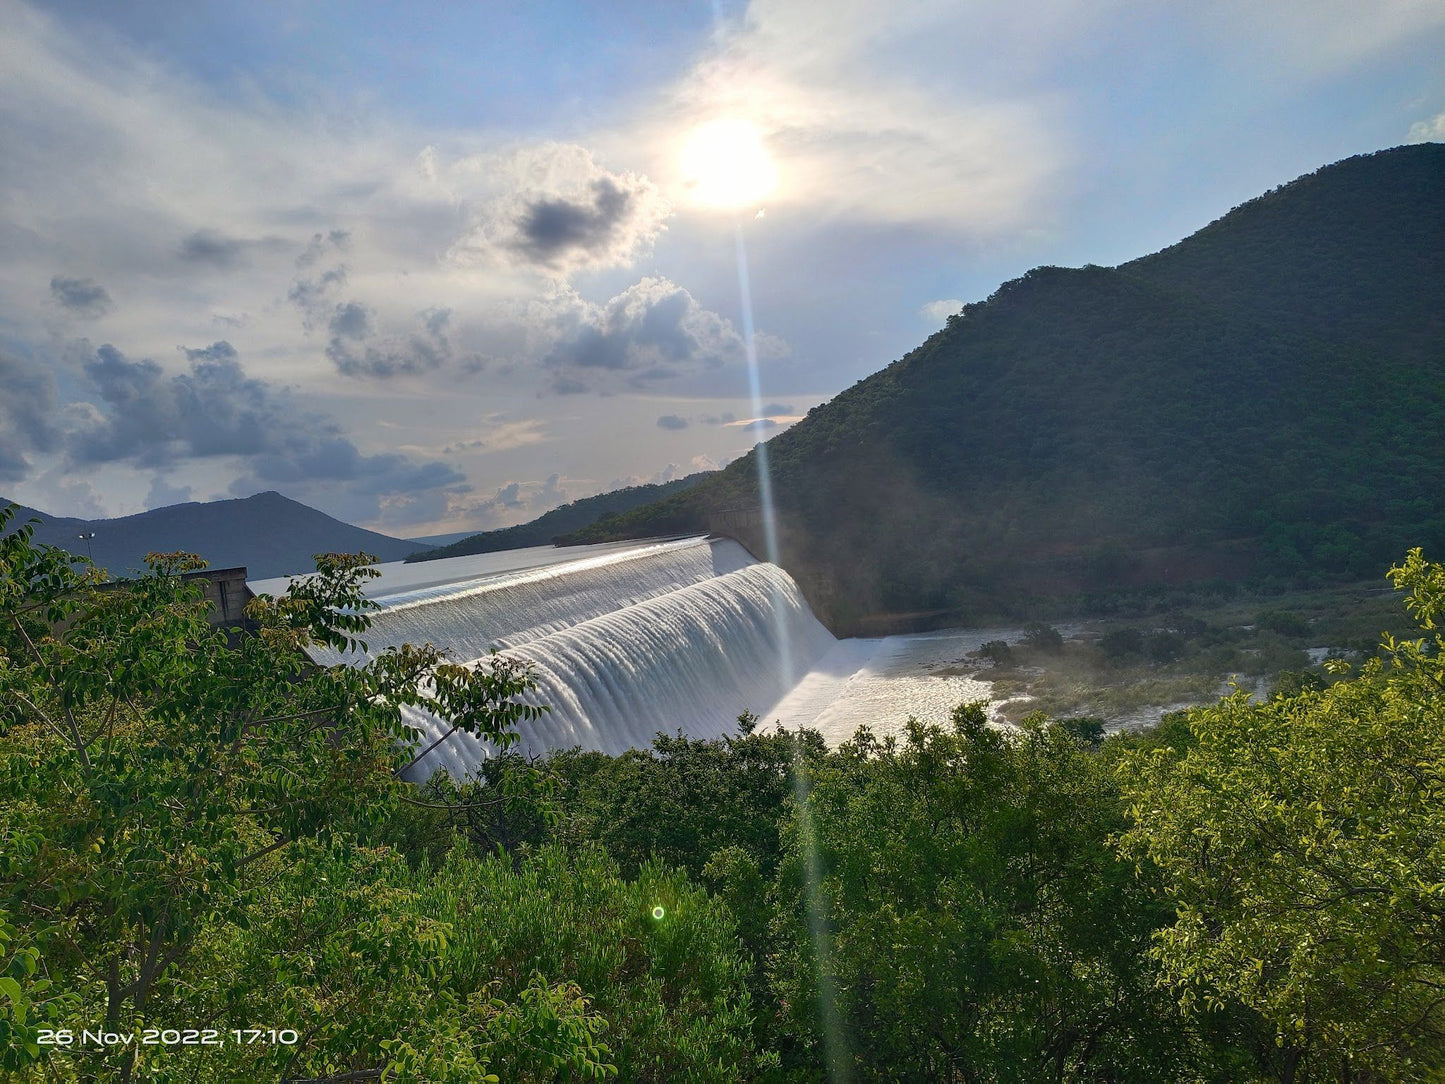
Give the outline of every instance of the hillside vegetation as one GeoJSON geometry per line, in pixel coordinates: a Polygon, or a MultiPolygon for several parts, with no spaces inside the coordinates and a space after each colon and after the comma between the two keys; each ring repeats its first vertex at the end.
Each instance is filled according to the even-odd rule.
{"type": "MultiPolygon", "coordinates": [[[[781,558],[824,619],[839,631],[855,630],[867,615],[903,613],[956,621],[1009,609],[1021,595],[1058,596],[1137,585],[1221,579],[1303,584],[1375,574],[1409,544],[1445,544],[1445,511],[1437,501],[1445,476],[1445,316],[1445,145],[1423,144],[1347,159],[1252,200],[1170,249],[1117,267],[1039,267],[950,318],[946,327],[902,359],[853,386],[768,443],[780,524],[781,558]]],[[[605,520],[565,540],[588,541],[725,528],[757,548],[743,511],[757,507],[756,452],[683,494],[605,520]]]]}
{"type": "Polygon", "coordinates": [[[408,563],[551,544],[558,536],[585,528],[605,516],[624,512],[683,492],[704,480],[711,472],[699,472],[670,482],[629,487],[570,502],[526,523],[476,534],[449,544],[414,553],[405,558],[408,563]]]}

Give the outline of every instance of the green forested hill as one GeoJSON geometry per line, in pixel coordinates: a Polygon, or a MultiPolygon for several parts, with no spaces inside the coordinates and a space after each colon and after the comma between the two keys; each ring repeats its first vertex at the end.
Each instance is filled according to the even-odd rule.
{"type": "MultiPolygon", "coordinates": [[[[1037,268],[963,311],[916,350],[817,409],[770,443],[783,561],[833,626],[849,630],[868,614],[928,612],[957,618],[1029,594],[1061,594],[1143,583],[1226,578],[1374,575],[1412,543],[1439,552],[1445,533],[1445,145],[1423,144],[1347,159],[1248,202],[1176,246],[1118,267],[1037,268]]],[[[604,520],[575,541],[723,527],[757,544],[755,455],[749,455],[689,492],[604,520]]]]}
{"type": "Polygon", "coordinates": [[[409,563],[550,544],[560,535],[587,527],[605,515],[619,513],[681,493],[705,479],[711,472],[699,472],[669,482],[627,487],[571,502],[554,509],[529,522],[469,536],[452,543],[416,552],[405,558],[409,563]]]}

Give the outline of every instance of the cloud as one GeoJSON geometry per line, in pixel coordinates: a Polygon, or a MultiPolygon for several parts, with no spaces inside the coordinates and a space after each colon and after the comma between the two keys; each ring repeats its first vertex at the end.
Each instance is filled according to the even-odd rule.
{"type": "Polygon", "coordinates": [[[66,509],[65,515],[85,519],[99,519],[110,518],[110,514],[93,486],[86,479],[72,478],[64,478],[54,482],[50,488],[58,498],[59,507],[66,509]]]}
{"type": "Polygon", "coordinates": [[[712,426],[726,426],[731,424],[736,420],[736,416],[730,412],[724,412],[718,415],[702,415],[699,420],[704,424],[712,426]]]}
{"type": "Polygon", "coordinates": [[[327,255],[347,251],[351,245],[351,234],[349,230],[341,229],[332,229],[324,233],[320,232],[315,233],[297,260],[296,265],[298,269],[304,269],[314,265],[327,255]]]}
{"type": "Polygon", "coordinates": [[[348,269],[342,263],[313,276],[295,278],[286,298],[303,312],[303,320],[306,330],[310,331],[319,318],[320,311],[324,308],[330,292],[345,285],[348,278],[348,269]]]}
{"type": "Polygon", "coordinates": [[[53,299],[69,312],[80,316],[92,318],[102,316],[112,310],[113,302],[107,290],[91,278],[74,278],[58,275],[50,279],[50,292],[53,299]]]}
{"type": "Polygon", "coordinates": [[[75,468],[115,462],[163,470],[186,460],[237,456],[243,471],[229,489],[240,496],[286,483],[294,491],[324,493],[330,504],[344,504],[357,518],[376,518],[385,498],[457,486],[465,477],[441,461],[418,462],[398,453],[363,454],[329,417],[300,406],[292,395],[245,373],[231,344],[222,340],[204,348],[184,350],[189,371],[168,376],[153,359],[131,360],[110,344],[101,346],[82,366],[101,401],[74,404],[67,410],[65,442],[68,462],[75,468]]]}
{"type": "Polygon", "coordinates": [[[610,492],[622,489],[647,485],[656,485],[668,483],[684,476],[684,470],[678,463],[670,463],[649,475],[635,474],[614,478],[604,486],[602,492],[610,492]]]}
{"type": "MultiPolygon", "coordinates": [[[[401,335],[376,336],[375,310],[359,302],[353,301],[335,306],[329,322],[331,338],[324,352],[344,375],[386,379],[403,375],[418,375],[438,369],[456,359],[447,331],[451,313],[450,309],[432,308],[416,315],[414,329],[401,335]]],[[[467,370],[474,371],[482,367],[481,359],[471,354],[462,360],[467,370]]]]}
{"type": "Polygon", "coordinates": [[[188,263],[209,265],[219,269],[228,269],[241,265],[252,251],[260,250],[279,251],[286,247],[286,242],[279,238],[252,239],[233,237],[213,229],[200,229],[182,239],[179,252],[182,259],[188,263]]]}
{"type": "Polygon", "coordinates": [[[348,284],[349,268],[344,262],[335,262],[324,270],[311,270],[324,259],[333,258],[350,249],[351,239],[349,231],[334,228],[326,233],[316,232],[296,260],[297,275],[287,293],[287,299],[302,312],[304,327],[309,332],[327,316],[332,292],[348,284]]]}
{"type": "Polygon", "coordinates": [[[182,258],[191,262],[201,262],[223,267],[234,264],[245,247],[240,240],[228,238],[215,231],[201,230],[190,235],[182,241],[180,248],[182,258]]]}
{"type": "Polygon", "coordinates": [[[491,497],[481,498],[463,496],[452,499],[449,509],[450,515],[487,529],[529,521],[574,499],[560,475],[554,472],[542,481],[511,481],[499,487],[491,497]]]}
{"type": "Polygon", "coordinates": [[[1417,143],[1445,141],[1445,111],[1430,119],[1417,122],[1411,125],[1408,135],[1408,143],[1417,143]]]}
{"type": "MultiPolygon", "coordinates": [[[[1024,18],[1002,4],[975,4],[965,11],[953,0],[928,0],[908,5],[839,0],[824,23],[808,0],[753,0],[745,16],[719,33],[714,50],[699,61],[658,108],[648,134],[656,178],[666,193],[684,193],[688,183],[675,149],[679,134],[727,117],[746,117],[757,129],[779,179],[768,199],[769,208],[862,224],[918,224],[957,235],[1004,235],[1031,222],[1068,166],[1070,141],[1059,99],[1000,67],[989,37],[1004,37],[1022,53],[1067,38],[1067,30],[1040,27],[1037,13],[1024,18]]],[[[1078,21],[1069,12],[1050,10],[1048,24],[1078,21]]]]}
{"type": "Polygon", "coordinates": [[[499,507],[512,509],[525,507],[526,503],[520,496],[520,483],[514,482],[499,489],[492,503],[499,507]]]}
{"type": "Polygon", "coordinates": [[[68,459],[77,466],[123,461],[151,467],[172,464],[179,458],[232,454],[247,455],[262,451],[269,440],[280,439],[288,427],[296,428],[284,401],[261,382],[246,378],[236,359],[236,351],[222,340],[204,349],[185,351],[192,368],[189,373],[168,377],[152,359],[132,361],[110,344],[103,345],[83,365],[84,373],[99,393],[102,405],[86,402],[72,405],[67,412],[73,422],[67,443],[68,459]]]}
{"type": "Polygon", "coordinates": [[[687,419],[677,415],[664,415],[658,417],[656,423],[660,428],[671,430],[681,430],[689,427],[689,422],[687,419]]]}
{"type": "Polygon", "coordinates": [[[701,306],[687,290],[666,279],[646,277],[602,305],[589,304],[572,293],[554,303],[549,322],[559,331],[542,364],[552,372],[551,390],[559,394],[587,390],[615,390],[620,386],[643,387],[682,376],[741,362],[745,357],[743,340],[731,321],[701,306]]]}
{"type": "Polygon", "coordinates": [[[1231,0],[1205,5],[1099,3],[920,0],[907,4],[836,0],[821,21],[814,0],[749,0],[745,15],[720,29],[714,45],[658,105],[647,131],[653,176],[668,194],[685,190],[675,148],[679,135],[720,117],[745,117],[759,129],[780,181],[768,198],[769,214],[798,212],[860,224],[914,225],[962,237],[1007,236],[1057,220],[1058,196],[1077,189],[1078,168],[1096,156],[1088,149],[1090,130],[1114,132],[1119,116],[1167,118],[1164,127],[1137,136],[1141,152],[1158,161],[1157,145],[1181,124],[1180,86],[1193,86],[1201,138],[1230,144],[1236,94],[1271,103],[1286,101],[1323,77],[1339,76],[1369,62],[1389,71],[1392,51],[1425,45],[1445,22],[1445,7],[1416,0],[1384,0],[1366,5],[1338,0],[1231,0]]]}
{"type": "Polygon", "coordinates": [[[442,454],[452,455],[473,452],[489,452],[506,450],[544,442],[551,439],[547,434],[545,421],[532,418],[507,421],[501,414],[491,414],[481,420],[477,427],[483,430],[483,436],[450,443],[442,448],[442,454]]]}
{"type": "Polygon", "coordinates": [[[574,251],[591,254],[607,250],[615,243],[615,236],[628,219],[635,194],[624,189],[612,177],[602,177],[591,182],[589,196],[577,201],[562,198],[542,199],[527,206],[517,223],[518,236],[512,245],[534,262],[549,267],[555,267],[574,251]]]}
{"type": "Polygon", "coordinates": [[[940,323],[945,321],[951,316],[960,312],[966,303],[959,299],[941,299],[929,302],[922,306],[919,311],[920,316],[933,323],[940,323]]]}
{"type": "Polygon", "coordinates": [[[791,404],[770,403],[762,407],[761,414],[765,416],[792,416],[794,408],[791,404]]]}
{"type": "Polygon", "coordinates": [[[32,471],[31,455],[51,451],[58,446],[59,433],[56,427],[57,397],[54,378],[47,369],[0,351],[0,387],[5,391],[0,397],[0,481],[12,482],[24,480],[32,471]]]}
{"type": "Polygon", "coordinates": [[[174,486],[165,472],[159,471],[153,475],[150,487],[144,499],[145,509],[154,509],[189,502],[192,498],[192,487],[188,485],[174,486]]]}
{"type": "Polygon", "coordinates": [[[449,257],[462,265],[491,260],[520,265],[564,278],[582,270],[629,266],[648,249],[663,230],[672,208],[651,181],[637,173],[613,173],[600,166],[587,149],[572,144],[546,144],[516,152],[509,160],[493,166],[506,186],[506,193],[482,204],[473,214],[469,230],[452,245],[449,257]]]}
{"type": "Polygon", "coordinates": [[[363,340],[373,333],[373,312],[365,305],[355,301],[337,305],[330,320],[330,330],[333,336],[356,341],[363,340]]]}

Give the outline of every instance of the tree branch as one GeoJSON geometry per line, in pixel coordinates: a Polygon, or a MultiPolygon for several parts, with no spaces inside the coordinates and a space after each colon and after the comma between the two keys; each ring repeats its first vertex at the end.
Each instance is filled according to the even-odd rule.
{"type": "Polygon", "coordinates": [[[239,869],[248,864],[278,850],[293,841],[290,837],[284,837],[271,844],[238,860],[235,867],[239,869]]]}
{"type": "Polygon", "coordinates": [[[419,762],[432,751],[455,734],[460,729],[459,724],[454,724],[448,731],[421,752],[417,754],[405,765],[393,771],[393,778],[398,777],[405,771],[419,762]]]}
{"type": "MultiPolygon", "coordinates": [[[[93,773],[87,751],[87,747],[72,711],[61,701],[71,733],[71,738],[78,754],[85,777],[89,781],[93,773]]],[[[47,669],[45,660],[29,636],[18,616],[12,614],[12,622],[31,653],[42,669],[47,669]]]]}

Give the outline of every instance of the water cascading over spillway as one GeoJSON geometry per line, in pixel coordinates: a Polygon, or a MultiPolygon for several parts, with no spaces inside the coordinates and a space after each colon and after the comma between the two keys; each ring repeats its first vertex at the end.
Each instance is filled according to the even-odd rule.
{"type": "MultiPolygon", "coordinates": [[[[613,754],[649,745],[657,731],[710,739],[735,730],[737,714],[747,709],[763,715],[789,692],[796,677],[837,642],[813,615],[788,574],[775,565],[757,562],[738,543],[721,539],[690,539],[649,544],[523,572],[499,573],[373,596],[380,607],[365,638],[369,655],[403,642],[436,644],[458,663],[482,660],[494,647],[533,664],[538,687],[530,699],[551,709],[538,720],[521,726],[519,748],[528,754],[575,746],[613,754]]],[[[490,754],[484,742],[458,732],[430,752],[407,774],[422,779],[439,768],[463,775],[490,754]]],[[[425,713],[411,712],[407,720],[421,731],[420,748],[426,748],[451,726],[425,713]]],[[[362,659],[322,649],[313,654],[322,664],[362,659]]]]}

